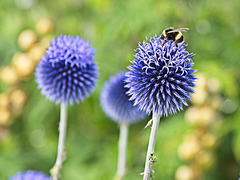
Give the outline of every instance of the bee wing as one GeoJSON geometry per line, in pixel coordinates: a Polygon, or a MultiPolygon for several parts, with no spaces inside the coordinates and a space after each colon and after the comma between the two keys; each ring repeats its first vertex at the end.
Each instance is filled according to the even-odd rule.
{"type": "Polygon", "coordinates": [[[180,31],[176,29],[176,30],[169,31],[166,33],[171,33],[178,32],[180,31]]]}
{"type": "Polygon", "coordinates": [[[168,33],[179,32],[179,31],[182,32],[187,32],[185,31],[189,30],[189,28],[180,28],[170,31],[166,32],[168,33]]]}
{"type": "Polygon", "coordinates": [[[183,32],[187,32],[185,31],[189,30],[189,28],[177,28],[179,29],[175,29],[183,32]]]}

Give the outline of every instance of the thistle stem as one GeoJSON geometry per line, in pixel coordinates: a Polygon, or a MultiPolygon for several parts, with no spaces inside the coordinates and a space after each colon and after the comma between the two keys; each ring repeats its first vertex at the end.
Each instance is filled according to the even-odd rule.
{"type": "Polygon", "coordinates": [[[144,173],[143,180],[149,180],[151,176],[152,172],[152,166],[153,162],[151,157],[154,155],[155,142],[156,142],[157,133],[160,120],[160,115],[157,113],[153,111],[152,117],[153,121],[153,125],[152,125],[150,137],[148,147],[146,158],[144,173]]]}
{"type": "Polygon", "coordinates": [[[66,131],[67,125],[67,103],[63,103],[65,102],[61,103],[60,119],[59,128],[59,132],[58,147],[57,158],[55,164],[51,170],[50,171],[51,175],[53,179],[54,180],[58,180],[60,175],[60,171],[62,167],[62,165],[66,157],[65,146],[66,131]]]}
{"type": "Polygon", "coordinates": [[[118,151],[118,164],[116,177],[115,179],[121,180],[125,174],[126,170],[126,152],[127,146],[128,130],[129,128],[127,123],[125,122],[124,122],[120,124],[120,132],[119,136],[118,151]]]}

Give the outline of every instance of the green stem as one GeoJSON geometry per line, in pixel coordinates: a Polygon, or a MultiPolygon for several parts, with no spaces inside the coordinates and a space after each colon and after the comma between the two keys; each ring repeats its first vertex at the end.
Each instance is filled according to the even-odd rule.
{"type": "Polygon", "coordinates": [[[124,122],[120,124],[120,130],[118,148],[119,148],[118,153],[118,165],[116,179],[122,179],[125,174],[126,170],[126,152],[127,146],[128,130],[128,124],[124,122]]]}
{"type": "Polygon", "coordinates": [[[152,125],[150,137],[149,142],[146,158],[144,173],[143,180],[150,180],[150,179],[152,172],[152,166],[153,160],[152,162],[152,157],[154,154],[155,145],[157,134],[159,124],[160,120],[160,115],[157,113],[153,111],[152,120],[153,118],[153,125],[152,125]]]}
{"type": "Polygon", "coordinates": [[[58,180],[60,175],[60,171],[62,167],[62,165],[66,157],[65,146],[66,131],[67,125],[67,103],[63,103],[65,102],[61,103],[60,121],[59,126],[59,134],[58,147],[57,158],[55,164],[51,170],[50,170],[53,180],[58,180]]]}

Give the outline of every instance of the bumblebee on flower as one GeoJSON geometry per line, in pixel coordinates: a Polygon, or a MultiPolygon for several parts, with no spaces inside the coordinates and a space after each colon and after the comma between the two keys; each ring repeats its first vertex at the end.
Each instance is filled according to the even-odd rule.
{"type": "Polygon", "coordinates": [[[193,87],[195,86],[195,76],[192,74],[197,70],[191,69],[194,63],[191,58],[195,55],[193,53],[189,53],[186,49],[187,45],[182,44],[183,38],[180,33],[168,28],[162,33],[164,34],[159,37],[155,35],[149,39],[147,38],[143,43],[139,42],[138,47],[135,51],[136,53],[132,62],[133,65],[128,66],[129,71],[125,74],[126,78],[125,80],[126,84],[125,87],[130,89],[126,92],[134,103],[134,106],[138,106],[139,109],[149,114],[152,113],[152,125],[148,148],[146,158],[144,173],[139,173],[144,175],[143,180],[149,180],[153,175],[152,162],[150,157],[154,154],[154,151],[158,128],[161,116],[167,116],[171,114],[174,114],[183,109],[183,104],[188,105],[186,100],[191,100],[190,93],[194,93],[193,87]]]}
{"type": "Polygon", "coordinates": [[[175,43],[168,41],[163,45],[163,41],[160,37],[154,36],[152,38],[148,39],[142,43],[139,43],[136,52],[133,64],[128,67],[130,71],[126,73],[126,85],[129,89],[128,93],[131,97],[130,100],[134,100],[134,105],[138,105],[140,109],[149,113],[153,111],[153,110],[157,112],[161,115],[167,116],[183,109],[182,104],[187,105],[186,99],[190,100],[191,98],[189,94],[194,92],[193,88],[196,77],[192,74],[197,70],[190,69],[194,64],[191,58],[195,55],[186,51],[187,45],[180,45],[177,49],[175,43]]]}

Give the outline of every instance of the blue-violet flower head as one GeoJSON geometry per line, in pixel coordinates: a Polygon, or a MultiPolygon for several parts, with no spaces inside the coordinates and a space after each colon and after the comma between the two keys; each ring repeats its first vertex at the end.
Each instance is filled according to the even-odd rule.
{"type": "Polygon", "coordinates": [[[91,47],[90,43],[77,36],[68,36],[64,35],[51,39],[50,46],[47,50],[45,54],[40,61],[36,69],[36,80],[40,89],[42,94],[46,95],[48,99],[57,103],[63,102],[73,104],[74,102],[78,103],[80,98],[81,102],[82,101],[92,93],[95,86],[98,74],[96,64],[94,60],[95,49],[91,47]]]}
{"type": "Polygon", "coordinates": [[[133,105],[133,101],[129,101],[129,97],[126,93],[128,90],[128,88],[124,87],[125,83],[124,81],[125,77],[125,72],[121,72],[113,76],[107,81],[105,83],[101,93],[101,97],[100,97],[102,107],[107,116],[108,116],[113,120],[118,123],[125,122],[128,124],[131,124],[141,120],[145,117],[146,117],[146,113],[145,112],[139,111],[138,107],[134,106],[133,105]]]}
{"type": "Polygon", "coordinates": [[[30,170],[23,172],[19,172],[12,177],[9,178],[9,180],[53,180],[48,176],[44,174],[44,173],[31,170],[30,170]]]}
{"type": "Polygon", "coordinates": [[[129,70],[126,74],[126,87],[130,89],[127,93],[131,96],[129,100],[134,100],[134,105],[138,105],[139,109],[145,111],[149,114],[153,111],[163,116],[167,116],[183,109],[183,104],[188,105],[185,99],[191,100],[190,93],[194,93],[193,87],[195,86],[195,78],[194,73],[197,70],[191,69],[194,63],[191,58],[195,55],[186,50],[187,45],[179,45],[178,48],[173,41],[166,41],[165,43],[156,35],[141,43],[139,41],[138,47],[135,51],[136,53],[132,62],[133,64],[128,67],[129,70]]]}

